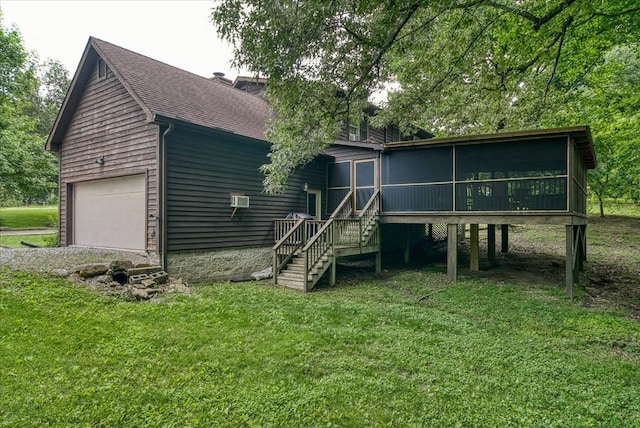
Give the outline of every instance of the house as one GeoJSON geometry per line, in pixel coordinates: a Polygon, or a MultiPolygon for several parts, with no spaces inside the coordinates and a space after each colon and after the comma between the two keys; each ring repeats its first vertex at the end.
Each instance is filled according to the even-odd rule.
{"type": "Polygon", "coordinates": [[[274,219],[293,213],[307,212],[310,206],[315,218],[327,217],[326,170],[333,156],[321,156],[292,175],[285,194],[277,196],[264,195],[259,167],[268,162],[270,147],[265,138],[265,124],[270,116],[269,106],[255,88],[263,88],[264,81],[240,78],[233,82],[218,74],[210,78],[201,77],[95,38],[90,38],[45,147],[59,156],[59,242],[61,246],[71,245],[123,249],[157,254],[165,269],[188,280],[197,281],[246,275],[271,265],[271,248],[274,242],[274,219]]]}
{"type": "Polygon", "coordinates": [[[232,82],[220,75],[207,79],[94,38],[90,38],[47,143],[47,149],[59,153],[60,244],[125,249],[156,253],[167,271],[193,282],[241,276],[273,264],[275,283],[307,291],[328,272],[333,283],[337,258],[370,253],[376,255],[376,270],[380,269],[383,244],[404,247],[406,256],[411,242],[429,232],[433,224],[446,224],[448,241],[448,276],[457,279],[457,226],[470,224],[470,270],[479,270],[478,224],[488,224],[488,258],[495,258],[496,228],[500,226],[503,252],[508,248],[508,224],[559,225],[566,228],[566,288],[569,295],[586,258],[586,173],[597,164],[588,126],[433,139],[427,132],[403,140],[395,127],[376,129],[365,122],[346,126],[338,141],[315,160],[292,174],[285,194],[271,197],[262,193],[262,177],[258,167],[267,162],[270,148],[263,131],[271,110],[261,94],[265,81],[241,77],[232,82]],[[309,219],[284,218],[291,213],[306,213],[309,219]]]}

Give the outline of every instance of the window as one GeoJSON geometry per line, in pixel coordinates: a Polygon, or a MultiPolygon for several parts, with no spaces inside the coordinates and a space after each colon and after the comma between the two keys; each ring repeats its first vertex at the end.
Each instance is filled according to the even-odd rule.
{"type": "Polygon", "coordinates": [[[364,120],[359,123],[355,123],[349,122],[348,132],[350,141],[364,141],[368,139],[368,122],[364,120]]]}
{"type": "Polygon", "coordinates": [[[352,141],[360,141],[360,128],[359,124],[354,124],[350,122],[349,123],[349,140],[352,141]]]}
{"type": "Polygon", "coordinates": [[[101,59],[98,59],[97,66],[97,77],[98,79],[102,79],[106,78],[107,74],[107,66],[105,62],[101,59]]]}
{"type": "Polygon", "coordinates": [[[365,120],[363,120],[360,124],[360,141],[366,141],[368,138],[368,122],[365,120]]]}

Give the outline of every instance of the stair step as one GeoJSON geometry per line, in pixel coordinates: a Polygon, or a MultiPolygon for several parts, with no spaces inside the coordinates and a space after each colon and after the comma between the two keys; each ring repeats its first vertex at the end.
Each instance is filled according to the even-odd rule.
{"type": "Polygon", "coordinates": [[[302,279],[298,280],[293,280],[278,278],[277,284],[283,286],[296,289],[302,291],[304,291],[304,285],[302,279]]]}

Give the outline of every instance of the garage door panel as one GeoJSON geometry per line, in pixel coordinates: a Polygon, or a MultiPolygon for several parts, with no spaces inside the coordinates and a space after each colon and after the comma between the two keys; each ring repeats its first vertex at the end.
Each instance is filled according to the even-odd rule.
{"type": "Polygon", "coordinates": [[[74,193],[73,240],[75,245],[136,250],[145,250],[146,225],[145,206],[146,196],[145,175],[129,176],[74,184],[74,193]]]}

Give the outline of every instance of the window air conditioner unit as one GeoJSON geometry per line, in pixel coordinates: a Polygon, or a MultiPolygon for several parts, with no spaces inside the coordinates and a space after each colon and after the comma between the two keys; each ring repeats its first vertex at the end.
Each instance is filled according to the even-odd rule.
{"type": "Polygon", "coordinates": [[[248,208],[249,206],[249,196],[231,195],[230,199],[230,203],[231,207],[236,208],[248,208]]]}

